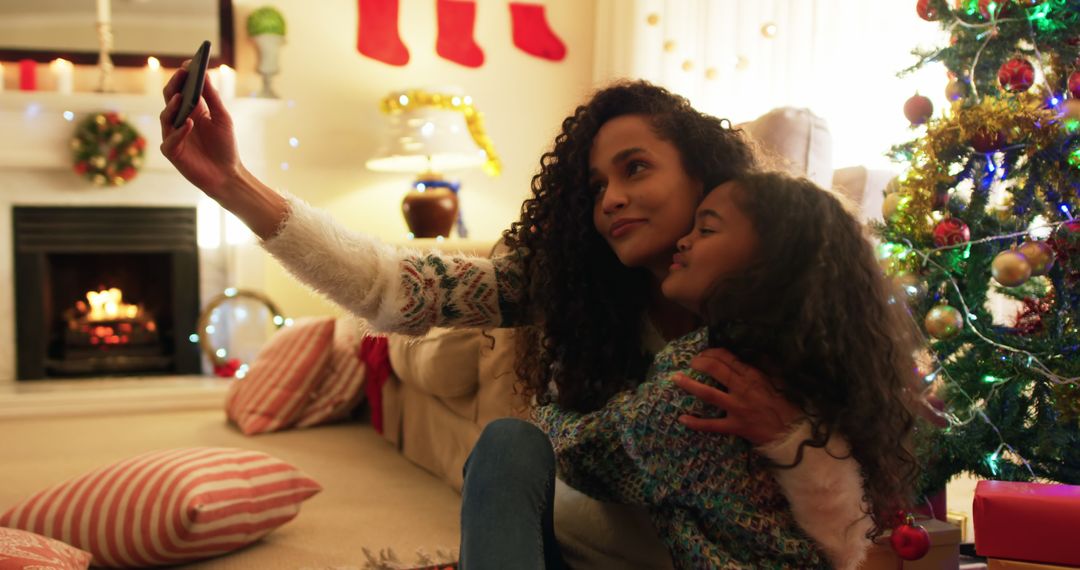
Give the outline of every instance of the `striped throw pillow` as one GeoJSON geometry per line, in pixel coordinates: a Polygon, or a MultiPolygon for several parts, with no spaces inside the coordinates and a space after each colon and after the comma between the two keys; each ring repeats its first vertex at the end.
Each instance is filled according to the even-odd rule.
{"type": "Polygon", "coordinates": [[[18,529],[0,528],[0,569],[68,570],[86,570],[90,565],[91,554],[50,538],[18,529]]]}
{"type": "Polygon", "coordinates": [[[150,452],[95,470],[42,491],[0,515],[0,526],[15,528],[47,536],[92,553],[94,565],[118,568],[141,568],[184,563],[224,554],[254,542],[299,514],[300,503],[322,490],[319,484],[289,464],[261,452],[224,448],[184,448],[150,452]]]}
{"type": "Polygon", "coordinates": [[[296,423],[315,390],[324,377],[324,369],[330,357],[335,327],[335,317],[322,317],[301,320],[276,332],[260,352],[247,375],[234,383],[226,400],[226,414],[246,436],[290,428],[296,423]]]}
{"type": "Polygon", "coordinates": [[[362,339],[362,335],[350,317],[341,317],[336,321],[331,352],[323,377],[317,384],[294,427],[303,428],[331,422],[347,418],[364,397],[363,387],[367,370],[359,356],[358,352],[362,339]]]}

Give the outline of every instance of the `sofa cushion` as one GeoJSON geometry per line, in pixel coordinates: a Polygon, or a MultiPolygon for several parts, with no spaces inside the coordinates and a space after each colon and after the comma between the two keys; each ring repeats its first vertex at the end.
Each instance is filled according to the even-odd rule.
{"type": "Polygon", "coordinates": [[[832,184],[833,170],[833,148],[831,135],[825,120],[802,108],[782,107],[773,110],[750,122],[739,125],[762,147],[768,157],[775,159],[780,163],[775,165],[797,176],[805,176],[824,188],[830,188],[832,184]]]}
{"type": "Polygon", "coordinates": [[[318,380],[295,424],[298,429],[327,423],[347,418],[364,397],[365,368],[358,353],[362,338],[359,327],[351,317],[346,316],[336,319],[329,359],[324,369],[322,378],[318,380]]]}
{"type": "Polygon", "coordinates": [[[0,568],[46,570],[83,570],[88,569],[92,555],[55,539],[18,529],[0,528],[0,568]]]}
{"type": "Polygon", "coordinates": [[[172,449],[150,452],[105,466],[41,491],[0,515],[0,525],[43,534],[94,554],[94,565],[112,567],[148,567],[177,564],[217,556],[251,544],[296,516],[302,502],[320,491],[320,485],[291,465],[264,453],[230,448],[201,447],[172,449]]]}
{"type": "Polygon", "coordinates": [[[477,389],[479,348],[484,334],[480,329],[451,329],[435,328],[422,337],[410,337],[392,334],[389,338],[389,357],[394,374],[402,383],[407,384],[420,391],[442,398],[457,398],[475,393],[477,389]]]}
{"type": "Polygon", "coordinates": [[[294,325],[279,329],[260,352],[246,377],[237,381],[231,388],[226,401],[227,417],[235,423],[246,436],[293,427],[317,386],[317,382],[323,379],[324,367],[330,358],[336,320],[332,316],[297,321],[294,325]]]}

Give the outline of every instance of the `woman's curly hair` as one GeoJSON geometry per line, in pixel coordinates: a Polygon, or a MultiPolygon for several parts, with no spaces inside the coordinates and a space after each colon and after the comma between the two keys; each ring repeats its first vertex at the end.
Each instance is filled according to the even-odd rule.
{"type": "Polygon", "coordinates": [[[810,418],[813,435],[800,446],[796,464],[801,460],[803,446],[823,447],[833,432],[845,437],[863,471],[865,493],[874,525],[872,538],[894,525],[897,511],[909,508],[919,470],[911,442],[916,397],[914,353],[918,336],[904,303],[893,296],[893,288],[883,275],[861,224],[847,211],[837,197],[808,180],[779,173],[755,173],[737,179],[733,193],[734,203],[751,219],[760,241],[757,260],[745,273],[722,280],[705,302],[704,311],[715,344],[732,343],[735,353],[776,380],[776,389],[810,418]]]}
{"type": "Polygon", "coordinates": [[[517,320],[531,324],[518,329],[516,368],[525,398],[544,403],[554,400],[566,408],[582,412],[598,409],[615,393],[642,382],[652,357],[642,351],[642,327],[649,298],[650,276],[644,269],[624,267],[596,229],[593,220],[594,197],[589,188],[589,155],[596,133],[607,121],[626,114],[647,117],[657,136],[678,148],[684,170],[707,190],[750,170],[756,163],[755,154],[744,136],[726,122],[695,110],[686,99],[645,81],[618,82],[602,89],[564,121],[552,149],[541,156],[539,173],[532,178],[532,196],[523,203],[521,217],[504,234],[505,245],[522,256],[524,290],[521,306],[527,313],[517,320]]]}

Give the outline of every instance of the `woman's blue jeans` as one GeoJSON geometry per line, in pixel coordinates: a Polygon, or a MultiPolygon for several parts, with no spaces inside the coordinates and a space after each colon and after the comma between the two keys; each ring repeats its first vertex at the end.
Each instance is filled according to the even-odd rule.
{"type": "Polygon", "coordinates": [[[504,418],[488,423],[465,464],[462,499],[460,563],[461,570],[548,570],[565,568],[554,534],[553,514],[555,469],[554,453],[547,435],[530,423],[516,418],[504,418]]]}

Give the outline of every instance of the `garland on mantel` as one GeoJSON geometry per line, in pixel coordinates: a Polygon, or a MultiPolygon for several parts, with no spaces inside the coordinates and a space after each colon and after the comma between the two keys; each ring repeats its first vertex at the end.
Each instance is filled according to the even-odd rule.
{"type": "Polygon", "coordinates": [[[74,171],[78,174],[84,176],[96,186],[119,186],[133,179],[143,164],[146,141],[132,125],[117,112],[104,112],[90,115],[79,124],[70,142],[74,155],[74,171]]]}

